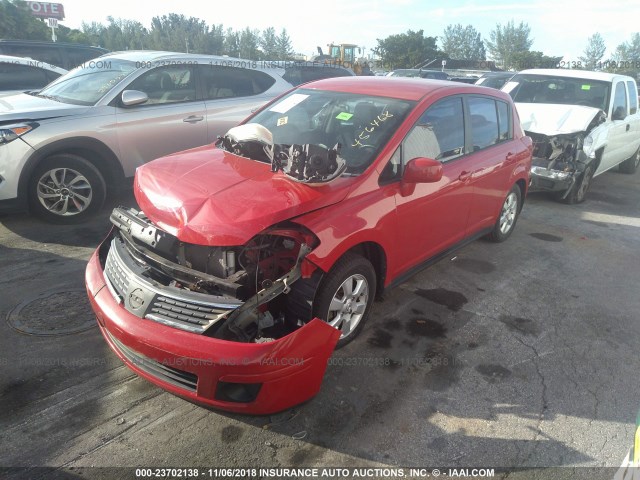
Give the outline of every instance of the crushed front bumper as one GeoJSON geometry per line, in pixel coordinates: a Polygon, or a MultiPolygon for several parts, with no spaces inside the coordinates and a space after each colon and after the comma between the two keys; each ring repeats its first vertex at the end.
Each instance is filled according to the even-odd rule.
{"type": "Polygon", "coordinates": [[[569,191],[575,183],[575,172],[564,172],[546,168],[539,166],[533,166],[531,169],[531,190],[539,190],[555,192],[560,192],[569,191]]]}
{"type": "Polygon", "coordinates": [[[113,351],[134,372],[166,390],[192,401],[229,411],[253,414],[269,414],[286,409],[310,399],[319,391],[328,360],[340,336],[340,331],[319,320],[315,319],[286,336],[273,341],[262,343],[246,343],[223,340],[179,329],[151,320],[138,317],[127,311],[108,287],[99,254],[100,246],[88,263],[85,277],[88,294],[102,334],[113,351]]]}

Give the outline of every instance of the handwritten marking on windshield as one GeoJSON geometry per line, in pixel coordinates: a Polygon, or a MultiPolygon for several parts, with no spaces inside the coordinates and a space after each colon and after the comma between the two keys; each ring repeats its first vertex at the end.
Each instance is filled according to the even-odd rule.
{"type": "Polygon", "coordinates": [[[366,140],[370,138],[369,134],[374,132],[377,127],[388,119],[393,117],[394,115],[385,110],[373,120],[358,134],[352,147],[362,147],[366,146],[359,141],[362,140],[366,140]]]}

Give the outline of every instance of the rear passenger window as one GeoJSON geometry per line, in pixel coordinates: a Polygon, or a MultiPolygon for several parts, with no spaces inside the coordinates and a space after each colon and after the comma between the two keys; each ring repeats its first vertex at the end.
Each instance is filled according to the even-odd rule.
{"type": "Polygon", "coordinates": [[[20,90],[39,89],[43,87],[49,82],[45,70],[24,65],[9,63],[0,63],[0,91],[5,90],[20,90]]]}
{"type": "Polygon", "coordinates": [[[509,106],[507,103],[500,101],[496,101],[498,116],[499,137],[499,141],[503,141],[508,140],[512,138],[510,115],[509,116],[510,110],[509,106]]]}
{"type": "Polygon", "coordinates": [[[468,102],[471,124],[471,134],[473,151],[477,151],[488,147],[497,143],[499,138],[498,121],[496,109],[496,103],[493,99],[477,97],[469,97],[468,102]]]}
{"type": "Polygon", "coordinates": [[[267,74],[256,70],[240,68],[209,65],[199,65],[204,87],[204,95],[205,99],[217,99],[248,96],[256,95],[264,92],[270,88],[275,82],[273,78],[267,74]]]}
{"type": "Polygon", "coordinates": [[[638,95],[637,88],[635,82],[631,81],[627,81],[627,87],[629,95],[630,110],[629,113],[634,115],[638,109],[638,95]]]}
{"type": "Polygon", "coordinates": [[[441,161],[448,161],[464,154],[464,119],[462,98],[456,97],[442,100],[434,104],[425,112],[405,139],[403,145],[403,158],[405,164],[414,157],[426,157],[441,161]]]}

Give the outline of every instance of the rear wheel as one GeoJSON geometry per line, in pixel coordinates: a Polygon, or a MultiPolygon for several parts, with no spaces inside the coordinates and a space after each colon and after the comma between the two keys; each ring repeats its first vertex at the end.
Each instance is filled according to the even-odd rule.
{"type": "Polygon", "coordinates": [[[103,176],[91,163],[79,156],[71,154],[60,154],[49,157],[36,168],[31,177],[28,190],[30,209],[33,214],[51,223],[66,224],[81,223],[100,209],[104,202],[106,194],[106,186],[103,176]]]}
{"type": "Polygon", "coordinates": [[[520,210],[521,202],[521,193],[520,188],[515,184],[508,193],[503,203],[501,211],[492,231],[488,236],[489,240],[496,242],[504,242],[511,234],[515,227],[520,210]]]}
{"type": "Polygon", "coordinates": [[[630,174],[635,173],[637,169],[640,164],[640,146],[633,156],[623,162],[619,166],[619,171],[623,173],[630,174]]]}
{"type": "Polygon", "coordinates": [[[313,304],[313,316],[320,318],[341,331],[341,335],[336,348],[344,346],[355,338],[361,331],[368,317],[376,293],[376,275],[373,267],[367,259],[359,255],[347,253],[333,267],[322,280],[318,288],[313,304]]]}

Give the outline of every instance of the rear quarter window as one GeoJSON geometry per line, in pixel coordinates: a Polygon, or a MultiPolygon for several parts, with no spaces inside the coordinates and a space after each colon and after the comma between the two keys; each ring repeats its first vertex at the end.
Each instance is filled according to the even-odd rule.
{"type": "Polygon", "coordinates": [[[201,65],[198,67],[201,74],[204,90],[204,95],[205,99],[212,99],[242,97],[261,94],[267,90],[275,83],[275,79],[263,72],[257,70],[213,65],[201,65]]]}

